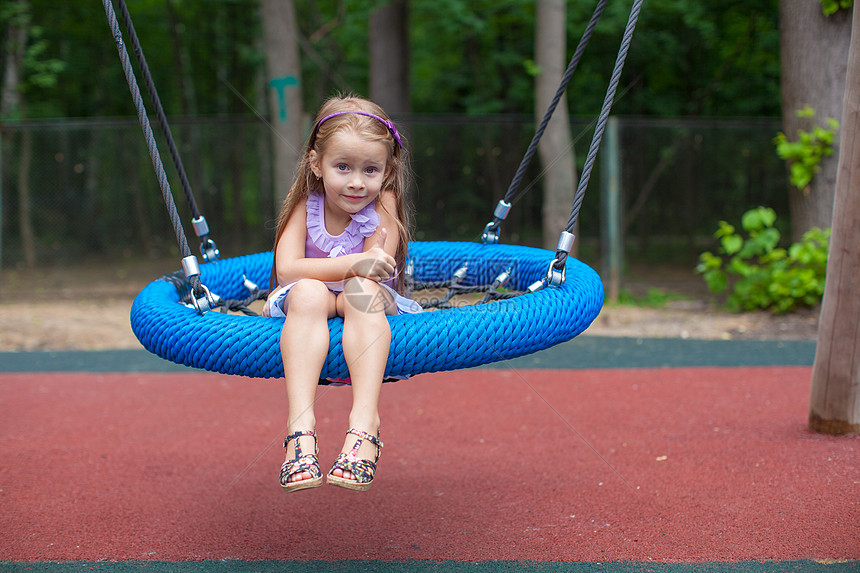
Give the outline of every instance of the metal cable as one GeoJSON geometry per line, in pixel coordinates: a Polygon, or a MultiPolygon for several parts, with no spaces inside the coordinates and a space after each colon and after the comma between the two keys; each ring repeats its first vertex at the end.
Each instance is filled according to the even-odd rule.
{"type": "MultiPolygon", "coordinates": [[[[536,151],[539,143],[557,106],[562,98],[571,79],[582,57],[597,24],[603,12],[608,0],[600,0],[564,74],[558,89],[545,114],[506,192],[504,202],[511,203],[517,190],[536,151]]],[[[497,219],[496,223],[501,222],[497,219]]]]}
{"type": "MultiPolygon", "coordinates": [[[[609,84],[591,143],[580,178],[567,224],[564,230],[571,234],[575,227],[588,184],[593,166],[605,129],[630,45],[641,8],[643,0],[634,0],[609,84]]],[[[553,265],[556,269],[562,269],[568,253],[562,250],[558,250],[553,265]]]]}
{"type": "MultiPolygon", "coordinates": [[[[138,116],[139,122],[145,138],[147,146],[168,213],[171,222],[173,226],[179,248],[183,258],[192,256],[180,218],[176,208],[166,173],[158,151],[154,135],[147,114],[146,110],[126,48],[122,38],[122,34],[113,8],[111,0],[102,0],[109,26],[114,38],[125,75],[138,116]]],[[[195,293],[199,296],[203,296],[204,291],[198,275],[189,278],[195,293]]]]}
{"type": "Polygon", "coordinates": [[[631,42],[643,0],[634,0],[624,35],[622,39],[615,65],[605,97],[592,140],[578,185],[568,223],[565,229],[568,232],[572,232],[575,226],[594,163],[605,129],[631,42]]]}
{"type": "Polygon", "coordinates": [[[201,216],[192,191],[187,175],[170,129],[167,118],[158,94],[130,15],[125,0],[118,0],[119,10],[127,30],[131,46],[134,51],[144,82],[154,106],[157,118],[168,145],[169,151],[175,166],[193,218],[197,219],[201,216]]]}

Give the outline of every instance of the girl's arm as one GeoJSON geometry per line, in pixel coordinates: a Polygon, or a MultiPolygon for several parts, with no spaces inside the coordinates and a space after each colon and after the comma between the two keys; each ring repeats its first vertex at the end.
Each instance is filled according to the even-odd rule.
{"type": "Polygon", "coordinates": [[[363,253],[356,257],[362,257],[353,265],[354,276],[362,276],[383,283],[394,277],[397,271],[395,258],[400,240],[397,223],[392,213],[396,213],[396,199],[392,191],[384,191],[377,198],[375,208],[380,220],[376,230],[373,234],[365,239],[363,253]]]}
{"type": "Polygon", "coordinates": [[[394,261],[392,257],[380,249],[373,251],[376,233],[365,241],[366,252],[332,258],[305,258],[305,245],[307,234],[307,222],[306,200],[302,200],[294,209],[277,244],[277,278],[279,284],[284,285],[306,278],[332,282],[340,281],[355,276],[361,276],[382,282],[389,279],[393,272],[394,261]]]}
{"type": "Polygon", "coordinates": [[[375,247],[381,247],[385,253],[392,257],[395,257],[399,246],[400,239],[400,235],[398,231],[398,225],[394,215],[397,211],[396,199],[392,191],[382,191],[377,199],[376,211],[380,218],[380,222],[375,233],[365,240],[364,251],[368,252],[375,247]]]}

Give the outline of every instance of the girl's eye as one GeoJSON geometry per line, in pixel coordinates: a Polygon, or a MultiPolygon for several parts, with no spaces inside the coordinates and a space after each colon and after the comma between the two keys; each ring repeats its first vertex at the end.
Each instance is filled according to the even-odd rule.
{"type": "Polygon", "coordinates": [[[345,171],[348,170],[348,166],[345,164],[338,164],[336,167],[337,169],[341,171],[345,171]]]}
{"type": "Polygon", "coordinates": [[[374,174],[378,172],[378,169],[374,167],[370,167],[366,168],[366,173],[370,174],[374,174]]]}

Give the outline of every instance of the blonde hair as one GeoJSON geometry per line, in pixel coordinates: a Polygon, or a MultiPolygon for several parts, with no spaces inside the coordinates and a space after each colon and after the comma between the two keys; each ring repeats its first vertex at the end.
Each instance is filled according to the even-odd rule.
{"type": "MultiPolygon", "coordinates": [[[[333,96],[322,105],[315,119],[314,126],[303,154],[298,163],[296,177],[284,201],[279,214],[275,239],[275,253],[270,284],[270,290],[277,282],[276,259],[277,244],[295,207],[311,193],[324,193],[322,181],[316,178],[311,168],[310,153],[313,149],[320,156],[325,153],[326,145],[332,135],[343,131],[350,130],[369,141],[380,141],[385,143],[389,149],[386,174],[381,189],[393,192],[396,200],[396,213],[388,213],[397,222],[399,242],[395,257],[398,273],[405,270],[408,251],[408,243],[411,238],[411,212],[407,206],[406,195],[409,182],[409,165],[402,134],[398,134],[398,141],[394,137],[394,131],[377,118],[381,118],[390,123],[390,119],[381,107],[369,100],[350,94],[333,96]],[[372,115],[368,116],[357,113],[346,113],[334,115],[343,112],[362,112],[372,115]]],[[[399,277],[395,281],[395,289],[402,294],[405,283],[399,277]]],[[[381,201],[376,201],[377,208],[386,209],[381,201]]]]}

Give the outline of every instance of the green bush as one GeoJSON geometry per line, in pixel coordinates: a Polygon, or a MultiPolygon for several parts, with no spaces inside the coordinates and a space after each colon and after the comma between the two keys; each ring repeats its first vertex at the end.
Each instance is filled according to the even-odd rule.
{"type": "Polygon", "coordinates": [[[779,313],[791,312],[800,306],[812,306],[820,302],[824,289],[830,230],[813,228],[803,235],[802,240],[786,249],[778,247],[780,233],[774,226],[776,215],[772,209],[759,207],[746,212],[742,217],[741,226],[748,236],[744,238],[728,223],[722,220],[714,236],[721,243],[716,255],[710,252],[702,253],[696,271],[701,274],[712,292],[723,293],[732,287],[727,299],[728,306],[735,311],[750,311],[760,309],[769,309],[779,313]]]}

